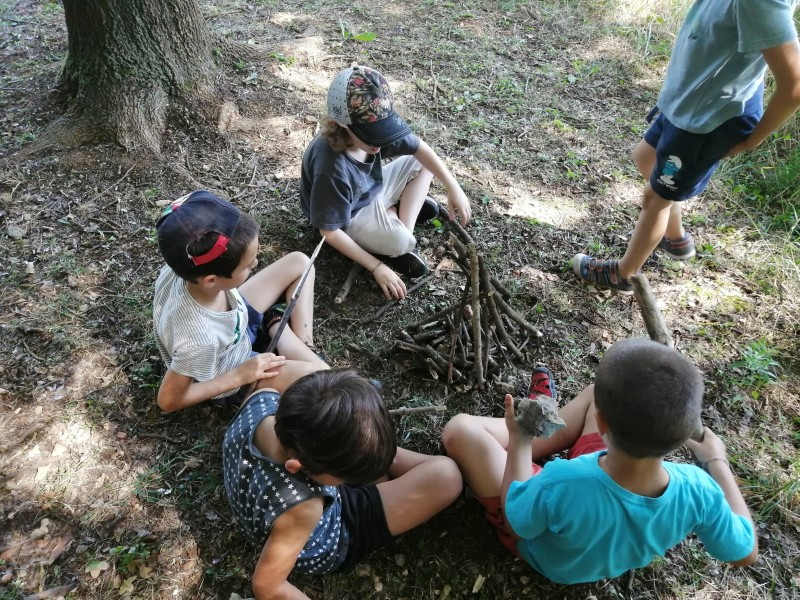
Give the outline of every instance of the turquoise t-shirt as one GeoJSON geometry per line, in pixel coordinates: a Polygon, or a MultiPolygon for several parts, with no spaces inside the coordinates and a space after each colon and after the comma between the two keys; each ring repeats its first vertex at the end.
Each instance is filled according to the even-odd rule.
{"type": "Polygon", "coordinates": [[[695,466],[663,462],[670,478],[666,491],[658,498],[639,496],[619,486],[600,467],[598,461],[603,451],[568,460],[557,459],[547,464],[540,474],[524,482],[513,482],[509,490],[505,507],[507,522],[522,539],[516,544],[521,556],[536,570],[554,582],[572,584],[616,577],[630,569],[643,567],[679,543],[690,533],[696,533],[711,555],[722,561],[737,561],[748,555],[754,546],[754,533],[748,519],[732,512],[721,489],[706,472],[695,466]]]}
{"type": "Polygon", "coordinates": [[[694,133],[709,133],[727,120],[743,113],[745,104],[762,82],[767,66],[761,51],[790,41],[798,37],[792,18],[796,0],[697,0],[690,9],[677,37],[657,105],[666,118],[676,127],[694,133]]]}

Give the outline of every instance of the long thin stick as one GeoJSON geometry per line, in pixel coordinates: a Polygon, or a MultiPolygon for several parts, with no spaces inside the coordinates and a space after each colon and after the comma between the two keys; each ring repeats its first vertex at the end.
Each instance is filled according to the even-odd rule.
{"type": "MultiPolygon", "coordinates": [[[[366,324],[378,319],[392,307],[400,301],[398,300],[394,299],[389,301],[376,311],[376,313],[360,321],[361,324],[366,324]]],[[[432,276],[427,276],[409,288],[407,290],[407,295],[409,295],[431,280],[432,276]]]]}
{"type": "Polygon", "coordinates": [[[473,313],[472,318],[472,329],[473,336],[472,340],[475,354],[474,369],[475,379],[478,390],[483,390],[484,385],[482,351],[481,313],[480,292],[479,263],[474,245],[470,245],[467,249],[469,254],[469,258],[471,273],[471,304],[473,313]]]}
{"type": "Polygon", "coordinates": [[[275,334],[272,338],[266,350],[266,353],[272,353],[276,348],[281,335],[285,329],[300,293],[313,267],[315,261],[325,242],[324,236],[315,249],[298,282],[295,288],[279,323],[278,328],[275,334]]]}
{"type": "Polygon", "coordinates": [[[388,410],[389,414],[395,416],[404,416],[413,414],[433,412],[446,412],[446,406],[442,405],[430,405],[432,406],[416,407],[407,407],[388,410]]]}

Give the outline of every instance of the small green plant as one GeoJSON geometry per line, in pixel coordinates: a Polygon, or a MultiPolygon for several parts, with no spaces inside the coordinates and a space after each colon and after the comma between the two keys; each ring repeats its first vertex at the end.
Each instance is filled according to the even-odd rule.
{"type": "Polygon", "coordinates": [[[377,39],[377,34],[369,31],[360,33],[354,33],[350,28],[348,24],[341,20],[339,22],[341,36],[343,40],[352,40],[360,42],[370,42],[377,39]]]}
{"type": "Polygon", "coordinates": [[[295,57],[288,56],[280,52],[271,52],[269,56],[278,62],[289,66],[293,65],[296,61],[295,57]]]}
{"type": "Polygon", "coordinates": [[[110,549],[110,557],[115,560],[115,565],[117,569],[125,574],[136,574],[144,562],[151,553],[144,542],[137,542],[131,545],[121,545],[110,549]]]}
{"type": "Polygon", "coordinates": [[[777,380],[775,369],[781,365],[775,360],[776,350],[772,348],[763,339],[752,342],[744,347],[742,351],[742,358],[730,365],[739,376],[736,381],[744,387],[758,389],[777,380]]]}

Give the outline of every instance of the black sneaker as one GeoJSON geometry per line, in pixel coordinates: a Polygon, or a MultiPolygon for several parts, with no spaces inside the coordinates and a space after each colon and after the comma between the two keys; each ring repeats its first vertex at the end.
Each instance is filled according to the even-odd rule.
{"type": "Polygon", "coordinates": [[[572,263],[574,273],[585,283],[601,289],[609,289],[617,293],[629,295],[633,293],[633,288],[631,283],[627,280],[622,278],[618,273],[618,261],[614,260],[601,260],[579,253],[574,256],[572,263]]]}
{"type": "Polygon", "coordinates": [[[416,225],[424,224],[433,219],[438,217],[440,213],[439,204],[432,198],[429,195],[425,200],[416,219],[416,225]]]}
{"type": "Polygon", "coordinates": [[[415,249],[410,252],[396,257],[379,257],[382,261],[398,273],[410,278],[420,278],[428,272],[428,266],[426,262],[415,249]]]}

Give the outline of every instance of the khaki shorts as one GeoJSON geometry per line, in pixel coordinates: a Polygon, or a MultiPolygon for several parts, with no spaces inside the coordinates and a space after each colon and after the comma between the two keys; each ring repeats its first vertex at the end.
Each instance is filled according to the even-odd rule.
{"type": "Polygon", "coordinates": [[[421,168],[420,163],[412,156],[402,156],[386,165],[382,170],[384,180],[381,192],[372,203],[360,210],[353,218],[346,232],[357,244],[369,253],[390,256],[400,256],[413,250],[416,245],[416,240],[412,232],[408,230],[396,214],[388,212],[388,209],[398,204],[401,195],[408,183],[418,175],[421,168]]]}

